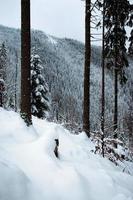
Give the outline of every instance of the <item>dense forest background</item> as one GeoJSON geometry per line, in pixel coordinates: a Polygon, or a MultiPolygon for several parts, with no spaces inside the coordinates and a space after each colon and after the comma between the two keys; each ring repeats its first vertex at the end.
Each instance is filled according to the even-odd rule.
{"type": "MultiPolygon", "coordinates": [[[[62,122],[69,128],[73,128],[80,129],[82,126],[82,110],[83,89],[84,57],[84,44],[75,40],[66,38],[58,38],[48,35],[41,31],[32,30],[32,49],[36,49],[36,52],[40,57],[42,61],[43,71],[43,75],[48,83],[51,102],[51,107],[49,119],[62,122]]],[[[20,30],[6,27],[4,26],[0,26],[0,45],[4,42],[7,50],[7,96],[5,104],[5,107],[9,109],[17,107],[18,111],[20,108],[20,74],[21,76],[20,59],[21,39],[20,30]]],[[[126,74],[128,79],[125,85],[119,84],[119,132],[119,136],[129,138],[129,135],[132,135],[133,120],[132,119],[132,111],[131,107],[133,99],[132,92],[133,94],[133,76],[132,78],[133,70],[133,62],[131,56],[129,59],[129,66],[126,70],[126,74]]],[[[94,46],[92,47],[91,74],[91,104],[90,108],[91,110],[90,114],[91,120],[91,129],[97,131],[100,129],[100,123],[101,97],[102,93],[101,88],[101,47],[94,46]]],[[[105,131],[112,132],[113,118],[113,71],[108,68],[105,69],[106,81],[105,92],[106,98],[105,131]]]]}

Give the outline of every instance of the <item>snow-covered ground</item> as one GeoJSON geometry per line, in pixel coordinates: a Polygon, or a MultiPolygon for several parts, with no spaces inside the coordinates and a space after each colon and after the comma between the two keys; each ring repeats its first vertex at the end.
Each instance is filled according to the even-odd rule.
{"type": "Polygon", "coordinates": [[[33,128],[27,128],[22,120],[17,113],[0,109],[0,200],[133,200],[133,176],[126,173],[123,173],[121,168],[115,165],[106,159],[92,153],[91,152],[95,145],[88,139],[84,133],[77,135],[72,135],[60,125],[35,118],[33,118],[33,128]],[[54,155],[55,141],[58,137],[59,141],[59,159],[54,155]]]}

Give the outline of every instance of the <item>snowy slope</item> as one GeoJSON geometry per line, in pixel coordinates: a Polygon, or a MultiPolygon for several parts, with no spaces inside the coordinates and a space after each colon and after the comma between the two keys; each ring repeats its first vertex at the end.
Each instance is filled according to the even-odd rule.
{"type": "Polygon", "coordinates": [[[0,200],[75,200],[133,200],[133,176],[123,173],[120,168],[115,166],[109,161],[91,153],[91,149],[94,149],[94,144],[88,139],[84,133],[77,135],[72,135],[60,125],[35,118],[33,120],[34,124],[34,128],[27,128],[21,119],[18,114],[0,109],[0,200]],[[58,138],[60,143],[59,148],[59,159],[56,158],[54,153],[55,141],[53,141],[58,138]]]}

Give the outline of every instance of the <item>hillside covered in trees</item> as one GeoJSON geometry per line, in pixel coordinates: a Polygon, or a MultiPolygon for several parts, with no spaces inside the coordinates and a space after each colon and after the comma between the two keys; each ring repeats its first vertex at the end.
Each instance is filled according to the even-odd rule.
{"type": "MultiPolygon", "coordinates": [[[[75,40],[70,39],[66,38],[57,38],[53,36],[48,35],[41,31],[32,30],[32,49],[36,48],[36,53],[41,57],[42,63],[43,68],[42,73],[48,84],[51,98],[51,103],[50,118],[67,124],[67,126],[72,127],[81,128],[82,126],[83,81],[84,66],[84,44],[75,40]]],[[[19,111],[20,99],[20,46],[20,30],[15,29],[2,26],[0,26],[0,43],[4,42],[7,49],[7,56],[8,60],[7,65],[8,76],[7,80],[8,100],[6,103],[6,107],[10,107],[10,100],[12,100],[13,106],[15,103],[15,95],[14,97],[15,84],[17,84],[17,107],[19,111]],[[16,72],[17,74],[17,80],[16,77],[16,72]]],[[[92,49],[92,57],[91,64],[92,62],[91,73],[91,129],[96,131],[100,131],[100,120],[101,98],[102,91],[101,90],[101,47],[93,46],[92,49]]],[[[130,66],[126,69],[127,79],[128,77],[127,83],[123,85],[119,84],[120,89],[119,92],[119,130],[122,135],[123,132],[127,133],[127,138],[130,131],[132,134],[132,119],[129,125],[130,116],[128,112],[130,109],[130,105],[132,101],[132,87],[133,79],[132,75],[133,71],[132,58],[130,58],[130,66]]],[[[106,129],[111,130],[113,122],[112,120],[113,112],[113,74],[112,69],[106,68],[106,89],[105,93],[106,97],[106,129]]]]}

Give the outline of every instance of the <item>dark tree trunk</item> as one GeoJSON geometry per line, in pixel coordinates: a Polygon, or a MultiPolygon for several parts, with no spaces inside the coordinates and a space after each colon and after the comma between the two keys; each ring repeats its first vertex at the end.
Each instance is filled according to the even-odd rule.
{"type": "Polygon", "coordinates": [[[104,54],[105,52],[105,5],[104,0],[103,1],[103,21],[102,36],[102,104],[101,119],[101,129],[104,135],[104,131],[105,115],[105,58],[104,54]]]}
{"type": "Polygon", "coordinates": [[[1,91],[0,92],[0,107],[3,107],[3,95],[1,91]]]}
{"type": "MultiPolygon", "coordinates": [[[[114,77],[115,75],[114,80],[114,139],[117,139],[118,135],[117,133],[118,123],[118,72],[116,66],[117,68],[117,64],[116,63],[115,68],[114,72],[115,70],[114,74],[115,73],[114,77]]],[[[116,57],[116,61],[117,63],[117,59],[116,57]]]]}
{"type": "Polygon", "coordinates": [[[91,0],[86,0],[86,4],[85,19],[85,59],[84,76],[84,97],[83,114],[83,129],[86,133],[89,138],[90,136],[90,68],[91,50],[91,18],[91,0]]]}
{"type": "Polygon", "coordinates": [[[31,113],[31,91],[30,74],[30,49],[31,45],[30,42],[31,38],[30,31],[30,0],[21,0],[21,113],[22,117],[25,121],[28,126],[32,124],[31,113]]]}
{"type": "MultiPolygon", "coordinates": [[[[117,12],[118,8],[118,5],[117,0],[116,1],[116,9],[115,24],[115,35],[116,39],[115,44],[115,62],[114,77],[114,139],[117,139],[118,135],[117,136],[118,120],[118,10],[117,12]]],[[[116,147],[114,148],[117,148],[117,144],[113,145],[116,147]]]]}
{"type": "Polygon", "coordinates": [[[16,50],[16,63],[15,76],[15,110],[17,113],[17,83],[18,69],[18,55],[16,50]]]}
{"type": "Polygon", "coordinates": [[[104,158],[104,133],[105,117],[105,54],[104,56],[105,52],[105,1],[103,0],[103,22],[102,27],[103,25],[102,30],[102,102],[101,117],[101,124],[102,138],[101,137],[102,143],[102,154],[104,158]]]}

